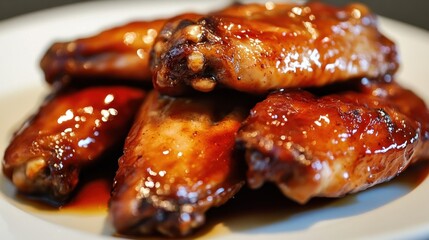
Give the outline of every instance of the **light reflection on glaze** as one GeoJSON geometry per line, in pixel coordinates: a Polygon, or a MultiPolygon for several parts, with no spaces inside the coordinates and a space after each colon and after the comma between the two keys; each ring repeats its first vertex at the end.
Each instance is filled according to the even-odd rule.
{"type": "Polygon", "coordinates": [[[71,90],[67,92],[59,93],[55,96],[48,99],[46,103],[41,107],[35,117],[28,121],[13,139],[6,151],[3,169],[7,177],[9,177],[20,191],[31,194],[38,194],[50,200],[55,204],[62,204],[73,190],[78,182],[80,169],[86,166],[108,151],[114,150],[123,140],[136,110],[144,96],[144,91],[127,87],[116,87],[90,87],[80,90],[71,90]]]}
{"type": "Polygon", "coordinates": [[[269,95],[267,99],[255,106],[251,115],[245,122],[238,136],[238,140],[244,144],[247,150],[247,161],[249,166],[248,181],[252,187],[257,188],[266,181],[273,181],[278,185],[285,195],[299,202],[303,203],[315,196],[324,196],[333,197],[362,190],[375,184],[389,180],[405,169],[409,164],[421,158],[429,157],[429,139],[425,138],[429,130],[429,112],[423,101],[411,92],[393,83],[371,82],[365,79],[363,81],[340,85],[344,91],[318,97],[305,91],[279,91],[269,95]]]}
{"type": "Polygon", "coordinates": [[[364,76],[375,77],[394,73],[398,66],[395,45],[378,31],[375,16],[364,6],[356,4],[340,8],[331,7],[318,2],[311,2],[307,5],[269,4],[263,9],[240,15],[239,11],[234,15],[207,16],[184,28],[165,28],[171,34],[158,40],[155,44],[160,47],[154,49],[154,86],[164,94],[179,95],[191,89],[204,92],[212,91],[216,86],[221,85],[241,91],[256,93],[265,93],[273,89],[309,86],[318,86],[337,81],[364,76]],[[183,59],[189,59],[197,51],[205,61],[197,69],[191,64],[182,64],[183,59]],[[197,39],[191,38],[190,29],[199,28],[204,36],[197,39]],[[210,79],[204,87],[194,83],[210,79]]]}
{"type": "Polygon", "coordinates": [[[115,188],[112,195],[110,212],[116,228],[119,232],[137,232],[146,233],[160,231],[165,234],[172,235],[182,235],[201,225],[204,221],[204,213],[213,206],[217,206],[228,200],[244,183],[244,171],[239,166],[239,160],[234,156],[235,135],[248,110],[244,111],[244,104],[241,100],[229,95],[195,96],[191,98],[172,98],[164,96],[155,91],[150,94],[142,107],[139,115],[127,139],[124,154],[119,161],[119,167],[116,177],[115,188]],[[137,226],[134,221],[138,222],[137,226]]]}
{"type": "Polygon", "coordinates": [[[121,83],[126,82],[140,82],[144,84],[151,81],[151,74],[149,64],[149,53],[152,48],[154,40],[166,20],[160,19],[161,20],[133,22],[117,27],[106,30],[96,35],[67,42],[59,42],[52,45],[45,54],[41,61],[42,70],[44,71],[47,82],[52,83],[59,82],[68,84],[70,82],[77,83],[81,81],[104,81],[108,79],[121,83]]]}

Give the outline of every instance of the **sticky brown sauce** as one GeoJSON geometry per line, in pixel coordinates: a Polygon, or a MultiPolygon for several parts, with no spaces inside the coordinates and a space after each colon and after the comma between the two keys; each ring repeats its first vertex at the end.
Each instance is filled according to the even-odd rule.
{"type": "Polygon", "coordinates": [[[409,188],[412,189],[416,187],[422,183],[428,176],[429,178],[429,159],[422,161],[412,166],[407,169],[394,179],[393,178],[392,183],[396,182],[402,184],[408,185],[409,188]]]}
{"type": "Polygon", "coordinates": [[[88,211],[92,212],[97,211],[106,211],[107,209],[110,196],[111,186],[111,180],[107,179],[99,178],[101,179],[93,179],[84,184],[71,201],[65,205],[60,208],[60,210],[65,211],[88,211]]]}
{"type": "Polygon", "coordinates": [[[100,211],[101,212],[107,212],[108,204],[113,183],[115,172],[117,168],[117,164],[108,164],[102,168],[94,167],[87,169],[82,174],[81,181],[77,188],[74,196],[70,199],[71,200],[59,209],[62,211],[67,211],[80,212],[84,213],[86,212],[91,213],[100,211]]]}
{"type": "Polygon", "coordinates": [[[72,212],[80,214],[90,213],[90,214],[99,212],[103,213],[107,212],[110,195],[112,188],[115,172],[117,168],[116,163],[111,164],[107,164],[102,168],[94,166],[87,169],[81,173],[79,183],[74,193],[69,200],[69,201],[63,204],[59,205],[55,202],[51,202],[47,199],[43,198],[43,196],[29,196],[16,193],[16,199],[23,204],[28,205],[37,210],[52,212],[58,212],[59,215],[62,212],[72,212]]]}
{"type": "MultiPolygon", "coordinates": [[[[203,238],[226,235],[231,232],[238,232],[252,229],[256,229],[283,221],[294,221],[293,217],[301,214],[312,213],[316,214],[319,209],[336,209],[349,206],[356,202],[356,198],[359,194],[354,194],[341,198],[315,198],[305,205],[301,205],[285,198],[281,192],[272,184],[266,184],[261,189],[251,190],[246,187],[242,190],[232,199],[220,207],[215,207],[209,210],[206,214],[206,224],[192,235],[193,238],[203,238]]],[[[93,169],[90,174],[83,175],[82,183],[77,190],[76,194],[69,203],[61,207],[58,213],[59,215],[63,211],[70,211],[78,213],[92,213],[98,211],[107,212],[108,205],[114,173],[113,169],[99,169],[97,172],[93,169]]],[[[429,175],[429,161],[423,161],[411,167],[391,181],[372,188],[366,191],[372,191],[392,184],[396,186],[403,186],[411,190],[416,187],[426,179],[429,175]]],[[[37,201],[23,200],[22,196],[17,197],[26,203],[34,204],[38,209],[53,210],[53,209],[37,201]]],[[[285,231],[299,230],[297,226],[292,224],[292,226],[286,226],[285,231]]],[[[146,236],[150,239],[154,238],[158,239],[160,235],[154,236],[146,236]]],[[[314,221],[322,220],[316,216],[314,221]]],[[[356,214],[346,212],[343,216],[350,214],[356,214]]],[[[369,211],[377,207],[373,207],[366,210],[369,211]]],[[[310,221],[307,227],[314,223],[310,221]]]]}

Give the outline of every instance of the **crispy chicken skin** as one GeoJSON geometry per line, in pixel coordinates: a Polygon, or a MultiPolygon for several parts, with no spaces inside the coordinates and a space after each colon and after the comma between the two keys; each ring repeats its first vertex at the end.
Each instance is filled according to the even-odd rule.
{"type": "Polygon", "coordinates": [[[300,203],[304,203],[314,196],[337,197],[363,190],[374,185],[391,179],[417,160],[429,156],[429,112],[424,102],[412,92],[403,88],[395,83],[370,83],[365,79],[354,87],[359,91],[346,91],[319,96],[303,90],[278,91],[269,95],[267,99],[257,104],[251,111],[251,115],[244,123],[238,134],[237,140],[244,147],[248,168],[247,177],[250,187],[258,188],[266,181],[274,182],[286,196],[300,203]]]}
{"type": "Polygon", "coordinates": [[[60,205],[64,203],[77,185],[81,169],[95,163],[103,167],[103,161],[112,160],[117,161],[117,159],[101,158],[106,153],[116,147],[120,149],[125,139],[127,132],[132,125],[132,121],[145,95],[143,90],[126,87],[93,87],[84,89],[60,93],[47,99],[36,114],[29,119],[14,136],[4,155],[3,168],[4,173],[13,183],[20,192],[37,196],[55,205],[60,205]]]}
{"type": "MultiPolygon", "coordinates": [[[[42,58],[40,65],[45,75],[46,81],[51,84],[67,84],[71,83],[97,84],[101,81],[105,81],[149,85],[152,78],[149,62],[149,54],[155,39],[165,23],[168,19],[159,19],[151,21],[137,21],[103,31],[95,35],[66,42],[58,42],[51,45],[42,58]]],[[[233,5],[211,14],[241,15],[263,10],[262,6],[254,4],[247,5],[233,5]]],[[[203,16],[192,13],[188,13],[173,17],[169,20],[173,22],[180,19],[185,19],[195,21],[203,16]]]]}
{"type": "Polygon", "coordinates": [[[181,95],[193,89],[202,92],[210,92],[218,86],[231,88],[241,91],[258,94],[265,93],[274,89],[293,87],[321,86],[336,81],[342,81],[359,77],[374,77],[395,73],[398,66],[395,44],[381,34],[377,27],[376,17],[364,6],[357,4],[349,5],[343,8],[339,8],[315,2],[304,5],[266,3],[262,12],[254,6],[252,11],[247,11],[247,8],[236,8],[244,12],[240,15],[208,15],[196,21],[181,20],[178,24],[167,24],[155,41],[151,60],[153,68],[153,82],[156,89],[165,94],[172,95],[181,95]]]}
{"type": "Polygon", "coordinates": [[[213,206],[219,206],[228,200],[243,186],[245,177],[244,159],[237,158],[234,150],[236,133],[251,107],[245,108],[243,102],[236,97],[237,93],[208,96],[197,96],[193,98],[174,98],[162,96],[154,90],[148,97],[142,107],[125,143],[124,154],[120,159],[110,203],[110,217],[116,230],[122,234],[140,235],[158,232],[170,236],[186,235],[205,222],[205,212],[213,206]]]}

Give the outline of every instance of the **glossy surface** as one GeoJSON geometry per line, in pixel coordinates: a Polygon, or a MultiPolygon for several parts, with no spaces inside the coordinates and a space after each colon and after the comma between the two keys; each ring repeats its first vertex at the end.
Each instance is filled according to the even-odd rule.
{"type": "Polygon", "coordinates": [[[3,172],[14,184],[20,192],[39,196],[55,205],[62,204],[74,190],[79,180],[80,171],[86,166],[98,163],[100,168],[118,160],[112,157],[115,149],[120,149],[135,114],[145,95],[143,90],[124,87],[94,87],[62,93],[49,97],[34,116],[29,119],[15,134],[5,152],[3,164],[3,172]]]}
{"type": "MultiPolygon", "coordinates": [[[[207,217],[208,222],[203,229],[193,236],[197,239],[217,238],[228,239],[330,239],[370,238],[383,239],[401,238],[406,239],[427,238],[429,209],[427,209],[429,180],[424,174],[417,177],[423,182],[411,184],[401,177],[363,192],[335,200],[324,201],[320,204],[310,204],[303,207],[289,202],[279,208],[266,199],[266,205],[261,202],[251,208],[241,208],[241,204],[231,206],[224,211],[224,205],[209,212],[222,214],[218,217],[207,217]]],[[[183,1],[179,4],[173,0],[152,2],[140,1],[97,1],[45,11],[21,17],[5,22],[0,22],[0,39],[4,63],[0,67],[2,75],[0,82],[0,109],[6,113],[0,119],[0,125],[4,131],[0,131],[0,152],[3,152],[9,140],[12,129],[16,129],[16,119],[22,119],[37,108],[39,99],[47,89],[43,83],[43,79],[37,66],[39,57],[46,48],[46,44],[55,40],[53,35],[71,39],[82,34],[89,34],[121,23],[139,19],[143,16],[151,18],[184,12],[190,9],[213,10],[221,1],[183,1]]],[[[40,210],[19,201],[14,195],[14,187],[0,175],[0,239],[19,239],[46,238],[48,232],[50,237],[60,239],[111,239],[114,231],[107,221],[105,213],[55,212],[40,210]]],[[[398,79],[427,100],[428,83],[426,78],[429,74],[425,59],[429,54],[427,46],[429,33],[380,17],[381,28],[400,45],[401,58],[403,62],[398,79]]],[[[412,179],[416,176],[408,169],[404,174],[412,179]]]]}
{"type": "MultiPolygon", "coordinates": [[[[46,81],[51,84],[96,84],[110,82],[116,82],[143,85],[150,85],[152,77],[149,64],[150,52],[153,46],[155,40],[167,20],[174,22],[184,19],[195,21],[203,16],[198,14],[189,13],[180,15],[167,19],[159,18],[156,20],[140,21],[136,21],[119,26],[107,29],[99,33],[94,35],[65,42],[57,42],[51,45],[42,57],[40,65],[44,73],[46,81]]],[[[238,15],[249,14],[252,12],[261,10],[261,6],[257,5],[251,5],[249,6],[230,6],[224,9],[214,11],[212,14],[238,15]]]]}
{"type": "Polygon", "coordinates": [[[146,21],[134,22],[121,26],[106,30],[96,35],[90,37],[77,39],[69,42],[58,42],[49,47],[42,59],[40,65],[44,72],[46,80],[50,83],[59,83],[66,84],[70,82],[79,82],[88,83],[101,81],[114,80],[122,82],[150,82],[151,78],[151,74],[149,68],[149,52],[153,44],[154,40],[165,21],[163,20],[156,20],[154,21],[146,21]]]}
{"type": "Polygon", "coordinates": [[[139,115],[130,132],[124,147],[124,154],[119,161],[119,169],[115,178],[115,183],[110,206],[110,214],[117,232],[128,234],[145,234],[159,232],[165,235],[174,236],[189,234],[193,229],[202,225],[205,221],[204,213],[213,206],[219,206],[232,197],[244,184],[244,161],[234,151],[236,133],[241,123],[248,111],[242,101],[233,95],[218,95],[189,98],[178,98],[162,97],[156,92],[151,92],[141,109],[139,115]],[[229,105],[225,99],[233,100],[229,105]]]}
{"type": "Polygon", "coordinates": [[[253,93],[265,93],[270,90],[288,87],[319,86],[332,82],[345,80],[355,77],[374,77],[394,73],[398,66],[396,49],[394,44],[379,32],[375,16],[364,6],[356,4],[338,8],[316,2],[305,5],[281,4],[268,3],[255,10],[255,6],[251,5],[251,12],[246,7],[238,8],[235,16],[207,16],[196,21],[182,21],[177,28],[171,28],[167,25],[155,43],[153,63],[154,75],[153,81],[155,88],[164,93],[172,95],[181,95],[192,89],[204,92],[212,91],[216,86],[232,88],[241,91],[253,93]]]}
{"type": "Polygon", "coordinates": [[[429,158],[429,112],[423,101],[418,96],[395,83],[375,83],[363,78],[362,82],[341,86],[336,90],[316,96],[304,90],[288,91],[281,91],[270,94],[267,98],[252,109],[251,115],[245,122],[238,135],[238,139],[246,149],[246,160],[249,168],[247,173],[248,183],[253,188],[257,188],[267,181],[274,182],[286,196],[300,203],[306,203],[311,197],[337,197],[362,190],[391,179],[404,170],[412,163],[423,158],[429,158]]]}

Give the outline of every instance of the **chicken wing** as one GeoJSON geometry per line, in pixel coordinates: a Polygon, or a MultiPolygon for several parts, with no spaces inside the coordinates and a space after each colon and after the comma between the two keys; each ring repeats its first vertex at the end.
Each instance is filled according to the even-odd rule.
{"type": "Polygon", "coordinates": [[[147,234],[157,232],[171,236],[185,235],[204,223],[205,219],[204,213],[212,206],[219,206],[232,197],[243,186],[245,177],[244,160],[237,157],[234,150],[236,133],[250,108],[245,109],[246,104],[234,94],[207,96],[199,96],[192,98],[173,98],[159,95],[155,90],[148,97],[141,109],[138,117],[126,140],[124,154],[120,159],[110,204],[110,216],[117,231],[123,234],[147,234]]]}
{"type": "MultiPolygon", "coordinates": [[[[149,64],[149,54],[154,41],[162,27],[166,23],[167,19],[160,19],[151,21],[139,21],[133,22],[106,30],[96,35],[67,42],[59,42],[52,44],[43,57],[40,64],[48,83],[67,84],[70,82],[89,83],[109,80],[115,82],[141,84],[150,84],[152,77],[149,64]]],[[[262,6],[254,4],[247,5],[233,5],[211,14],[241,15],[263,10],[262,6]]],[[[195,21],[204,15],[189,13],[176,16],[169,19],[172,22],[179,19],[185,19],[195,21]]],[[[168,27],[176,27],[176,25],[168,27]]]]}
{"type": "Polygon", "coordinates": [[[120,150],[136,112],[145,95],[143,90],[124,87],[93,87],[86,89],[60,93],[46,100],[37,113],[32,117],[17,131],[5,152],[3,164],[3,170],[6,176],[10,179],[20,192],[38,197],[54,205],[60,205],[64,203],[73,191],[79,180],[79,174],[82,168],[97,163],[101,169],[104,161],[118,160],[103,156],[116,147],[120,150]]]}
{"type": "Polygon", "coordinates": [[[269,95],[267,99],[256,105],[238,133],[238,142],[244,147],[248,168],[247,177],[249,185],[253,188],[258,188],[266,181],[274,182],[286,196],[300,203],[304,203],[314,196],[337,197],[363,190],[374,185],[391,179],[417,160],[429,156],[429,112],[425,104],[418,96],[395,83],[371,83],[365,79],[350,90],[321,96],[317,96],[304,90],[278,91],[269,95]]]}
{"type": "Polygon", "coordinates": [[[183,21],[174,28],[169,28],[167,24],[154,44],[152,62],[154,76],[153,81],[155,88],[164,94],[175,95],[183,94],[192,89],[203,92],[210,92],[218,85],[246,92],[260,94],[275,89],[293,87],[321,86],[336,81],[344,81],[351,78],[364,77],[375,77],[394,73],[398,67],[396,47],[392,42],[379,32],[375,16],[365,6],[354,4],[340,9],[317,2],[313,2],[305,5],[266,3],[263,11],[252,11],[232,16],[224,15],[214,15],[206,16],[196,21],[183,21]]]}
{"type": "Polygon", "coordinates": [[[150,83],[151,79],[151,75],[148,63],[149,61],[149,52],[152,46],[153,42],[165,20],[157,20],[153,21],[148,21],[134,22],[104,31],[97,35],[68,42],[59,42],[52,45],[45,54],[42,59],[40,64],[48,83],[59,83],[66,84],[71,81],[76,82],[101,81],[116,79],[123,82],[145,82],[150,83]]]}

